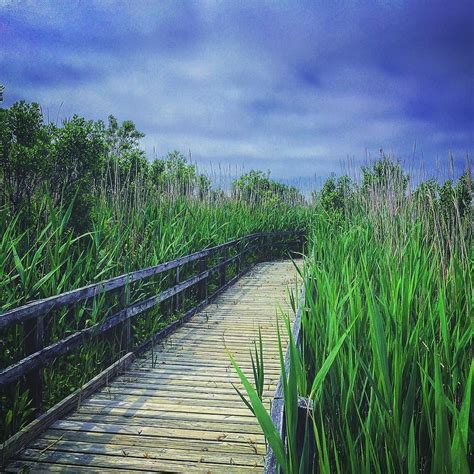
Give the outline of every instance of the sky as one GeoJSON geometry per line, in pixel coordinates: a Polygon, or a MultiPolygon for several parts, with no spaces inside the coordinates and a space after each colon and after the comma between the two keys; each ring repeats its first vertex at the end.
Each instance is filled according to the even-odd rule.
{"type": "Polygon", "coordinates": [[[303,183],[351,168],[379,156],[380,150],[432,175],[445,168],[450,152],[458,172],[464,165],[466,156],[474,152],[474,4],[473,0],[357,2],[331,1],[127,1],[36,1],[0,0],[0,82],[6,86],[4,106],[20,99],[39,102],[50,121],[58,122],[76,113],[91,119],[105,119],[111,113],[121,120],[131,119],[146,136],[142,144],[150,158],[177,149],[190,156],[204,170],[270,170],[275,179],[303,183]]]}

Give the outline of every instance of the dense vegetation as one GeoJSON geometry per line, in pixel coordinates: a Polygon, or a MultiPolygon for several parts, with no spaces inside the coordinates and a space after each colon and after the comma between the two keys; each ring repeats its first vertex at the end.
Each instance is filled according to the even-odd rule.
{"type": "Polygon", "coordinates": [[[467,171],[454,186],[450,181],[441,186],[433,181],[422,183],[413,193],[407,190],[409,178],[397,163],[384,158],[362,172],[362,183],[356,184],[345,177],[328,181],[317,195],[304,274],[306,283],[305,306],[302,317],[303,342],[300,351],[294,344],[290,346],[291,362],[284,379],[288,453],[284,452],[282,441],[274,430],[256,392],[247,384],[255,412],[285,472],[407,472],[468,472],[473,461],[472,444],[473,439],[471,403],[474,366],[472,361],[473,263],[471,180],[467,171]],[[314,408],[306,415],[298,416],[297,395],[309,397],[314,408]]]}
{"type": "MultiPolygon", "coordinates": [[[[139,268],[150,266],[254,231],[308,229],[309,244],[304,273],[306,288],[302,349],[291,344],[291,367],[285,378],[288,454],[268,423],[268,417],[251,385],[247,385],[254,409],[285,472],[309,472],[312,468],[327,472],[467,472],[472,456],[471,399],[472,369],[472,191],[469,170],[455,182],[426,181],[415,187],[398,163],[384,156],[362,172],[360,183],[346,177],[330,178],[308,203],[296,189],[277,183],[264,173],[253,171],[235,180],[230,193],[212,187],[211,181],[177,151],[149,162],[139,145],[143,135],[129,120],[120,124],[113,116],[106,123],[74,117],[59,126],[45,122],[39,105],[20,102],[0,111],[0,311],[139,268]],[[305,422],[296,409],[297,394],[313,400],[313,410],[305,422]]],[[[51,365],[43,374],[48,390],[44,406],[49,407],[97,373],[121,352],[113,337],[96,344],[85,344],[81,349],[51,365]]],[[[46,339],[51,343],[107,317],[105,300],[72,311],[65,310],[50,315],[46,339]]],[[[21,383],[0,394],[0,439],[8,437],[32,418],[29,396],[21,383]]],[[[0,333],[0,370],[23,357],[25,333],[20,326],[0,333]]],[[[137,321],[134,333],[139,343],[175,317],[158,308],[137,321]]],[[[153,288],[139,287],[136,294],[145,295],[167,282],[156,281],[153,288]]]]}
{"type": "MultiPolygon", "coordinates": [[[[35,299],[50,296],[131,271],[150,266],[256,231],[291,230],[304,227],[308,210],[303,206],[294,206],[296,191],[282,185],[273,185],[268,176],[252,173],[252,190],[244,178],[234,183],[231,196],[211,186],[211,182],[178,152],[169,153],[166,157],[149,162],[140,148],[141,134],[129,120],[120,124],[112,116],[107,123],[89,121],[76,116],[59,126],[45,123],[39,105],[20,102],[0,111],[0,313],[35,299]]],[[[45,371],[44,378],[47,388],[46,409],[102,370],[120,352],[120,345],[112,338],[102,344],[89,344],[71,356],[62,358],[45,371]]],[[[113,307],[113,302],[100,300],[71,312],[66,310],[49,314],[45,342],[51,343],[102,320],[108,315],[104,306],[113,307]]],[[[1,394],[0,439],[7,437],[31,418],[29,395],[20,384],[1,394]]],[[[20,326],[0,333],[0,370],[25,356],[25,334],[20,326]]],[[[174,316],[157,310],[138,320],[134,332],[138,343],[148,338],[174,316]]],[[[142,297],[168,283],[157,281],[154,288],[137,288],[136,293],[142,297]]]]}

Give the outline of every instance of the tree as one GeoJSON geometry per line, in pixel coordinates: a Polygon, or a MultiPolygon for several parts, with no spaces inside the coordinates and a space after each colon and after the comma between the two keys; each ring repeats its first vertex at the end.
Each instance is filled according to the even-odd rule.
{"type": "Polygon", "coordinates": [[[74,198],[74,203],[71,224],[77,232],[82,232],[89,228],[91,222],[96,178],[101,175],[104,165],[104,156],[106,148],[100,124],[75,115],[72,119],[64,121],[63,126],[53,130],[52,137],[51,157],[53,164],[53,171],[49,180],[50,188],[56,202],[64,201],[68,205],[74,198]]]}
{"type": "Polygon", "coordinates": [[[186,196],[196,195],[201,199],[205,197],[210,191],[211,183],[208,177],[198,172],[195,164],[189,163],[184,155],[178,151],[174,151],[168,153],[164,158],[153,161],[150,168],[150,179],[152,186],[160,192],[175,196],[179,195],[186,196]]]}
{"type": "Polygon", "coordinates": [[[106,128],[102,121],[99,125],[103,128],[103,132],[106,148],[106,166],[107,174],[106,176],[107,188],[117,194],[124,193],[128,190],[134,190],[139,180],[146,179],[149,169],[149,165],[144,152],[140,147],[140,141],[145,135],[137,129],[134,123],[129,120],[124,121],[120,126],[115,116],[111,115],[108,118],[108,124],[106,128]]]}
{"type": "Polygon", "coordinates": [[[355,189],[355,185],[348,175],[343,175],[336,180],[333,176],[327,179],[319,193],[315,193],[313,197],[315,201],[320,203],[325,212],[332,218],[337,220],[343,217],[345,212],[354,198],[355,189]]]}
{"type": "Polygon", "coordinates": [[[382,158],[378,160],[370,167],[362,167],[363,178],[362,181],[362,190],[365,192],[381,193],[398,196],[402,196],[405,194],[409,180],[409,176],[404,171],[400,163],[391,159],[382,153],[382,158]]]}
{"type": "Polygon", "coordinates": [[[457,207],[461,218],[472,213],[473,190],[471,173],[468,167],[465,172],[461,176],[456,184],[454,192],[457,203],[457,207]]]}
{"type": "Polygon", "coordinates": [[[304,202],[304,198],[297,188],[280,183],[270,179],[270,172],[265,173],[258,170],[252,170],[234,180],[232,184],[232,190],[234,197],[241,199],[246,202],[253,204],[271,203],[279,204],[283,203],[294,204],[304,202]]]}
{"type": "Polygon", "coordinates": [[[30,202],[36,187],[51,173],[51,164],[50,153],[51,141],[50,128],[44,124],[41,109],[37,103],[28,104],[22,101],[14,104],[8,109],[0,109],[0,159],[3,187],[3,199],[11,203],[14,211],[18,211],[21,206],[30,202]]]}

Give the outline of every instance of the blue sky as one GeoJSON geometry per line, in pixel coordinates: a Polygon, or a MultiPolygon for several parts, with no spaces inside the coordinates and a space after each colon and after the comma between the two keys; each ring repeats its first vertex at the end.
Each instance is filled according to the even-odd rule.
{"type": "Polygon", "coordinates": [[[351,167],[378,155],[380,149],[431,173],[447,162],[448,153],[453,152],[457,168],[461,167],[466,154],[474,151],[474,1],[345,2],[341,1],[310,2],[224,1],[40,1],[0,0],[0,83],[6,84],[6,106],[19,99],[39,102],[52,122],[76,113],[96,119],[112,114],[122,120],[131,118],[147,136],[143,144],[150,156],[176,149],[191,154],[200,166],[271,169],[273,177],[303,181],[351,167]]]}

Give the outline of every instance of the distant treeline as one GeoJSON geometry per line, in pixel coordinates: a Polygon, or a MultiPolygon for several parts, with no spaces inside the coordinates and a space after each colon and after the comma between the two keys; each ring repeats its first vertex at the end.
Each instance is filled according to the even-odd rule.
{"type": "MultiPolygon", "coordinates": [[[[121,123],[114,117],[109,115],[108,122],[87,120],[77,115],[59,125],[45,122],[40,104],[20,101],[7,108],[0,108],[0,205],[9,206],[15,215],[21,210],[24,215],[34,216],[36,202],[41,201],[44,194],[48,194],[54,205],[67,205],[74,200],[72,225],[80,232],[89,229],[97,197],[102,196],[118,201],[138,205],[150,195],[155,198],[161,196],[213,200],[226,198],[222,190],[212,188],[210,180],[207,176],[198,172],[196,165],[191,163],[178,151],[169,152],[165,157],[149,161],[140,145],[140,141],[144,136],[129,119],[121,123]]],[[[257,171],[251,171],[232,182],[232,198],[255,204],[264,201],[296,204],[305,201],[298,189],[271,180],[268,174],[257,171]]]]}
{"type": "MultiPolygon", "coordinates": [[[[112,115],[107,122],[87,120],[77,115],[59,125],[46,123],[39,104],[20,101],[7,108],[0,108],[0,206],[9,208],[13,216],[20,213],[27,224],[37,217],[36,205],[47,195],[54,207],[73,205],[71,227],[80,233],[90,229],[95,207],[102,197],[115,207],[140,207],[146,202],[164,197],[176,199],[183,198],[213,202],[231,199],[254,205],[299,205],[308,203],[298,189],[272,180],[269,173],[253,170],[233,180],[231,196],[211,186],[211,180],[178,151],[169,152],[166,156],[150,161],[139,143],[144,136],[129,119],[121,123],[112,115]]],[[[414,189],[409,187],[410,178],[398,162],[383,154],[371,167],[362,167],[362,178],[359,183],[346,176],[327,179],[321,190],[312,192],[311,204],[319,204],[332,218],[339,219],[364,197],[376,194],[386,194],[396,206],[407,198],[425,201],[448,220],[457,213],[462,217],[472,209],[472,181],[469,167],[457,181],[449,180],[442,184],[432,179],[423,182],[414,189]]]]}
{"type": "Polygon", "coordinates": [[[447,180],[441,184],[433,178],[423,181],[417,187],[410,187],[410,176],[404,170],[399,162],[395,161],[382,153],[381,157],[371,166],[362,167],[362,177],[359,183],[345,175],[338,178],[332,177],[327,179],[321,190],[312,193],[312,202],[319,205],[332,219],[340,219],[349,213],[353,212],[355,206],[365,205],[375,206],[382,202],[385,207],[389,203],[393,209],[404,207],[408,200],[431,209],[438,218],[443,220],[444,224],[455,221],[458,217],[463,218],[472,214],[473,191],[471,172],[469,163],[461,176],[456,180],[447,180]]]}

